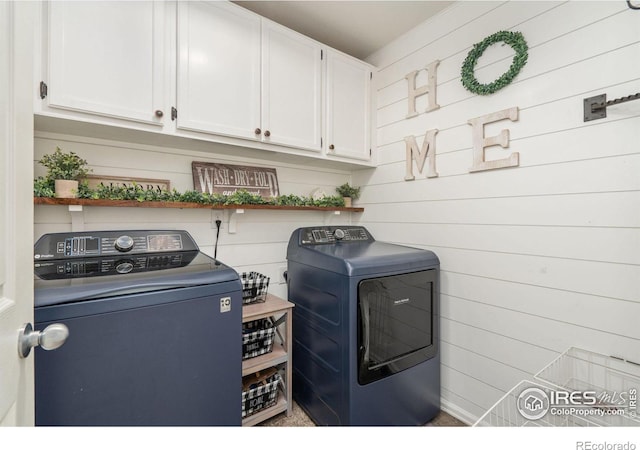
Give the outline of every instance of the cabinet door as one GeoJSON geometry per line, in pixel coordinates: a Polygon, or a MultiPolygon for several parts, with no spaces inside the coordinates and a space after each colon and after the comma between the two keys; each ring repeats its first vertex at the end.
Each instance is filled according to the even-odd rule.
{"type": "Polygon", "coordinates": [[[328,50],[327,61],[327,103],[326,112],[327,154],[366,160],[370,159],[370,101],[371,69],[368,65],[342,54],[328,50]]]}
{"type": "Polygon", "coordinates": [[[321,151],[322,77],[322,57],[320,45],[316,42],[267,20],[263,20],[262,63],[262,121],[264,136],[263,141],[289,146],[321,151]]]}
{"type": "Polygon", "coordinates": [[[178,2],[178,78],[177,82],[178,128],[254,139],[262,136],[254,131],[260,127],[260,73],[261,31],[260,17],[227,2],[178,2]]]}
{"type": "Polygon", "coordinates": [[[161,125],[164,121],[155,114],[156,110],[163,110],[164,72],[164,50],[163,45],[164,9],[166,5],[162,2],[51,1],[49,5],[48,52],[48,106],[161,125]]]}

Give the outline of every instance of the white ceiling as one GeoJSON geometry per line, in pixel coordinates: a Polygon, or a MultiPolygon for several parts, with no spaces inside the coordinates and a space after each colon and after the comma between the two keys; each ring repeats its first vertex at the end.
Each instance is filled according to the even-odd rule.
{"type": "Polygon", "coordinates": [[[365,58],[403,34],[453,3],[452,1],[417,0],[411,1],[318,1],[311,0],[297,1],[246,1],[242,0],[233,2],[250,10],[334,48],[361,59],[365,58]]]}

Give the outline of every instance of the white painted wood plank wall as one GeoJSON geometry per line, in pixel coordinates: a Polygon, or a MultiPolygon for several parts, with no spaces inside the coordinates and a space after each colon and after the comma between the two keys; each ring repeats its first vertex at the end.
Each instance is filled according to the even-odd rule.
{"type": "MultiPolygon", "coordinates": [[[[445,409],[472,423],[520,380],[529,378],[571,345],[640,362],[640,100],[609,108],[606,119],[583,123],[583,98],[604,93],[611,99],[640,92],[640,12],[628,9],[625,2],[536,2],[510,1],[506,2],[460,2],[412,30],[368,59],[377,66],[377,154],[379,166],[375,171],[354,172],[354,184],[364,186],[359,204],[366,208],[359,220],[379,239],[433,250],[440,257],[442,272],[442,398],[445,409]],[[528,63],[512,83],[491,96],[477,96],[465,90],[460,81],[460,66],[473,45],[499,30],[521,31],[530,46],[528,63]],[[470,119],[515,106],[521,110],[518,122],[505,121],[485,127],[487,137],[507,127],[511,135],[510,149],[501,153],[520,152],[520,167],[469,174],[472,152],[470,119]],[[439,59],[437,95],[441,108],[407,120],[407,73],[424,67],[439,59]],[[420,145],[427,130],[437,128],[436,145],[438,178],[427,179],[415,169],[416,181],[405,182],[405,136],[414,135],[420,145]]],[[[510,67],[512,51],[507,47],[491,46],[480,59],[476,75],[481,82],[491,82],[510,67]]],[[[425,95],[417,100],[417,111],[426,109],[425,95]]],[[[424,70],[415,85],[427,84],[424,70]]]]}
{"type": "MultiPolygon", "coordinates": [[[[229,211],[133,208],[85,207],[83,213],[85,230],[120,229],[185,229],[193,236],[202,251],[213,257],[216,231],[215,226],[216,215],[221,214],[223,220],[217,251],[217,259],[241,272],[255,270],[270,277],[269,293],[286,298],[286,284],[279,278],[286,265],[286,249],[290,235],[298,227],[322,224],[350,224],[352,212],[336,215],[332,213],[315,212],[246,210],[244,214],[236,215],[237,233],[228,233],[229,211]]],[[[259,166],[276,168],[281,193],[308,196],[315,188],[320,188],[330,195],[335,195],[335,187],[351,179],[349,170],[324,169],[296,164],[272,163],[267,159],[218,157],[213,150],[210,154],[177,148],[167,148],[84,137],[36,132],[35,147],[35,160],[55,150],[56,146],[75,152],[87,160],[94,174],[132,176],[170,180],[171,186],[181,192],[193,189],[191,161],[200,161],[259,166]]],[[[45,233],[71,231],[72,227],[71,215],[65,206],[35,206],[35,240],[45,233]]],[[[35,161],[35,175],[45,175],[45,169],[35,161]]]]}

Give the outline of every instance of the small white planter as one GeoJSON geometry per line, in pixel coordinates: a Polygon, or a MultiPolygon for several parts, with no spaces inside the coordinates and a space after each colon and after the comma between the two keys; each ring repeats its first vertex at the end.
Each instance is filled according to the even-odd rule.
{"type": "Polygon", "coordinates": [[[55,180],[55,197],[60,198],[77,198],[78,188],[79,184],[77,180],[55,180]]]}

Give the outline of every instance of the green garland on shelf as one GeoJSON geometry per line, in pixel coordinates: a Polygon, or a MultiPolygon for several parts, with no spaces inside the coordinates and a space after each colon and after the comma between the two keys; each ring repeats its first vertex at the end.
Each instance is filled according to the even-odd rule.
{"type": "Polygon", "coordinates": [[[487,95],[492,94],[506,86],[515,78],[526,63],[528,58],[528,46],[521,32],[499,31],[473,46],[463,64],[461,73],[463,86],[469,91],[481,95],[487,95]],[[478,60],[488,47],[499,42],[503,42],[513,48],[516,53],[508,71],[491,83],[485,84],[479,83],[475,77],[474,71],[478,60]]]}
{"type": "MultiPolygon", "coordinates": [[[[208,205],[262,205],[297,206],[332,207],[344,207],[344,201],[342,197],[336,196],[326,196],[317,200],[310,197],[302,197],[294,195],[283,195],[271,198],[265,198],[259,195],[251,193],[245,190],[240,190],[231,195],[211,194],[190,190],[181,193],[174,189],[170,191],[154,189],[146,189],[135,183],[128,187],[100,185],[93,189],[89,188],[86,183],[80,183],[78,190],[78,198],[100,200],[132,200],[141,202],[148,201],[171,202],[184,202],[208,205]]],[[[39,177],[34,180],[34,197],[54,197],[54,190],[53,181],[43,177],[39,177]]]]}

